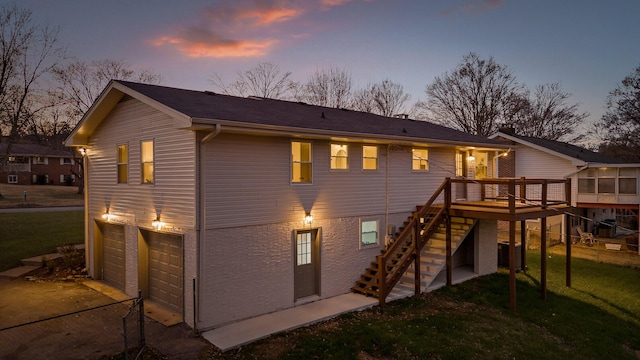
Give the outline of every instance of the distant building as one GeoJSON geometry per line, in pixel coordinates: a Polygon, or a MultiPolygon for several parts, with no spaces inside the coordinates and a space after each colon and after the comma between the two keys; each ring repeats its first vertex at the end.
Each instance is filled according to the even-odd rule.
{"type": "MultiPolygon", "coordinates": [[[[34,184],[40,184],[71,185],[76,184],[76,176],[81,170],[80,166],[74,158],[73,152],[66,149],[60,150],[37,144],[13,144],[5,162],[0,165],[0,183],[27,185],[34,184]]],[[[0,143],[0,153],[5,155],[7,147],[7,143],[0,143]]]]}

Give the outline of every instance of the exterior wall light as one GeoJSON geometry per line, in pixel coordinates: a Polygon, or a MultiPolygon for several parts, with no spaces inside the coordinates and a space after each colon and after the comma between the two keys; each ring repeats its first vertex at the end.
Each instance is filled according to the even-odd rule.
{"type": "Polygon", "coordinates": [[[475,156],[473,155],[473,151],[471,150],[470,149],[469,154],[467,158],[468,161],[475,161],[475,156]]]}
{"type": "Polygon", "coordinates": [[[311,213],[307,212],[305,215],[304,219],[304,223],[307,225],[311,225],[313,221],[313,215],[311,213]]]}
{"type": "Polygon", "coordinates": [[[81,147],[79,150],[79,151],[82,156],[86,156],[87,154],[87,149],[85,147],[81,147]]]}
{"type": "Polygon", "coordinates": [[[109,222],[115,219],[115,215],[110,214],[108,210],[107,212],[102,215],[102,219],[103,219],[108,222],[109,222]]]}
{"type": "Polygon", "coordinates": [[[160,217],[159,216],[154,220],[152,222],[152,227],[157,230],[161,230],[165,224],[164,222],[160,221],[160,217]]]}

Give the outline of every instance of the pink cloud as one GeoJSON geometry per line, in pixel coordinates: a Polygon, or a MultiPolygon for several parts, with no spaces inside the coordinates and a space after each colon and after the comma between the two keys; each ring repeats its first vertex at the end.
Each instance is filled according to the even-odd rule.
{"type": "Polygon", "coordinates": [[[304,29],[296,29],[293,21],[315,10],[326,10],[330,7],[340,6],[354,0],[321,0],[320,4],[312,2],[289,0],[256,0],[252,1],[239,1],[222,5],[216,4],[211,6],[201,13],[191,27],[178,28],[173,34],[161,36],[153,42],[157,46],[172,46],[187,57],[212,57],[216,58],[235,57],[258,57],[267,54],[276,43],[280,42],[285,39],[297,39],[308,35],[304,29]]]}

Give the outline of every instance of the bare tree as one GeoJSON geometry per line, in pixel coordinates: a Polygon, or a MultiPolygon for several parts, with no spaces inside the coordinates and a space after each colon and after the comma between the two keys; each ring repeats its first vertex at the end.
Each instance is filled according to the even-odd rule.
{"type": "Polygon", "coordinates": [[[513,118],[513,125],[518,135],[528,136],[542,138],[552,140],[558,140],[569,135],[574,134],[576,128],[589,114],[585,112],[578,112],[578,104],[570,105],[566,103],[572,94],[562,91],[560,84],[556,83],[541,85],[536,86],[533,97],[526,102],[525,105],[520,107],[513,118]]]}
{"type": "Polygon", "coordinates": [[[225,83],[220,75],[216,73],[210,78],[210,82],[221,92],[228,95],[240,96],[244,97],[248,96],[252,96],[276,99],[286,99],[290,97],[290,93],[296,84],[290,79],[292,72],[282,72],[278,66],[268,62],[264,62],[251,69],[241,72],[237,72],[235,80],[229,83],[225,83]]]}
{"type": "Polygon", "coordinates": [[[368,84],[366,88],[355,91],[352,97],[352,103],[350,108],[355,110],[373,113],[384,116],[394,116],[404,111],[404,104],[411,96],[404,92],[403,86],[388,79],[386,79],[378,83],[368,84]]]}
{"type": "Polygon", "coordinates": [[[0,135],[5,135],[8,140],[6,151],[0,155],[0,165],[5,164],[8,154],[10,154],[13,143],[24,130],[28,123],[42,108],[37,106],[36,95],[43,92],[39,87],[41,78],[65,59],[65,49],[58,45],[58,29],[47,26],[36,26],[32,24],[32,14],[30,10],[21,9],[14,5],[0,7],[0,135]]]}
{"type": "Polygon", "coordinates": [[[600,150],[609,155],[614,156],[627,161],[640,162],[640,65],[624,78],[618,86],[609,93],[607,100],[607,111],[602,117],[601,121],[596,125],[602,132],[599,136],[604,142],[600,150]]]}
{"type": "Polygon", "coordinates": [[[106,59],[89,62],[75,60],[65,65],[54,69],[54,73],[57,83],[57,87],[51,95],[58,98],[59,102],[64,105],[66,114],[72,126],[76,124],[90,107],[111,79],[133,81],[155,84],[162,82],[162,76],[148,69],[134,70],[125,61],[121,60],[106,59]]]}
{"type": "Polygon", "coordinates": [[[426,87],[427,101],[418,104],[419,108],[426,111],[426,116],[429,120],[470,133],[482,136],[488,136],[496,131],[505,121],[509,116],[506,105],[514,96],[522,91],[522,86],[518,84],[515,77],[509,68],[496,63],[492,57],[486,60],[482,59],[473,52],[463,57],[462,63],[450,73],[446,73],[441,77],[436,77],[434,81],[426,87]]]}
{"type": "Polygon", "coordinates": [[[313,105],[340,108],[346,108],[351,104],[352,88],[353,84],[350,72],[333,67],[317,69],[304,86],[301,93],[298,96],[297,100],[304,101],[313,105]]]}

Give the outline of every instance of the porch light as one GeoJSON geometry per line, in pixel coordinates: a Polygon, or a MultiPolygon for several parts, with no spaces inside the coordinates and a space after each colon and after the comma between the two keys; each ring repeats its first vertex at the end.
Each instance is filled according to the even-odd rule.
{"type": "Polygon", "coordinates": [[[110,214],[108,210],[107,209],[107,213],[106,211],[102,216],[102,220],[103,219],[108,222],[109,222],[115,219],[115,215],[110,214]]]}
{"type": "Polygon", "coordinates": [[[475,155],[474,157],[473,152],[474,151],[470,150],[469,155],[467,158],[468,161],[475,161],[475,155]]]}
{"type": "Polygon", "coordinates": [[[305,214],[304,221],[306,225],[311,225],[313,221],[313,215],[309,212],[308,212],[305,214]]]}
{"type": "Polygon", "coordinates": [[[152,227],[157,230],[161,230],[165,224],[164,222],[160,221],[160,217],[159,216],[154,220],[152,222],[152,227]]]}
{"type": "Polygon", "coordinates": [[[79,150],[79,151],[82,156],[86,156],[87,154],[87,149],[85,147],[81,147],[79,150]]]}

